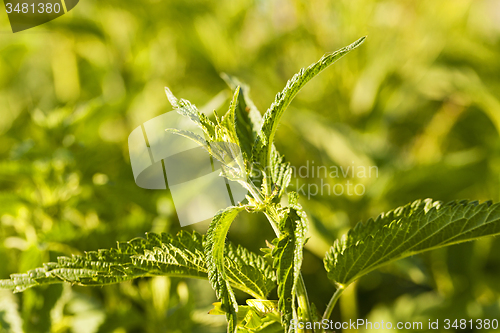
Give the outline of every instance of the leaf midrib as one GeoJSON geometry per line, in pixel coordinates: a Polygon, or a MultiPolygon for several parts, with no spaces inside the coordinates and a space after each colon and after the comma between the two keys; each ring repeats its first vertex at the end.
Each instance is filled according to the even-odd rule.
{"type": "MultiPolygon", "coordinates": [[[[418,235],[421,230],[443,215],[444,215],[450,211],[452,207],[446,206],[442,208],[448,209],[448,212],[443,212],[442,215],[436,215],[436,217],[418,228],[414,234],[410,238],[406,239],[398,246],[388,253],[383,255],[380,259],[371,264],[368,269],[366,264],[362,267],[358,273],[346,283],[347,285],[351,283],[360,276],[372,271],[379,267],[388,263],[420,253],[421,251],[413,251],[411,250],[434,236],[445,228],[462,220],[470,221],[484,209],[484,206],[475,211],[473,215],[468,218],[464,217],[457,219],[457,220],[446,223],[434,232],[415,244],[410,248],[403,252],[401,256],[396,256],[388,260],[386,259],[389,257],[407,242],[418,235]]],[[[498,219],[486,222],[493,211],[488,211],[483,221],[476,226],[472,228],[465,233],[463,231],[467,223],[466,221],[461,230],[461,232],[445,240],[434,246],[424,250],[422,252],[442,247],[448,245],[453,245],[479,238],[477,237],[457,242],[453,242],[453,239],[463,236],[489,224],[498,221],[498,219]]],[[[354,267],[354,265],[362,256],[360,255],[351,267],[343,276],[347,277],[354,267]]],[[[366,261],[368,263],[370,258],[376,253],[374,251],[366,261]]],[[[362,253],[369,249],[365,248],[362,253]]],[[[399,218],[398,222],[404,218],[399,218]]],[[[387,236],[385,237],[390,237],[390,232],[387,236]]],[[[411,225],[408,222],[408,227],[411,225]]],[[[432,209],[436,209],[434,206],[432,209]]],[[[375,238],[375,235],[371,237],[375,238]]]]}

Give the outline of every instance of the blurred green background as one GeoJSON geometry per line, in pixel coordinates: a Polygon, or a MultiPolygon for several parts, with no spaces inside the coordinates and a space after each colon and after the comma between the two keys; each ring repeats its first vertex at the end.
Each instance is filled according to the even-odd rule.
{"type": "MultiPolygon", "coordinates": [[[[303,270],[312,302],[322,312],[334,289],[323,270],[321,258],[331,244],[357,222],[419,198],[500,200],[500,0],[397,1],[349,0],[337,1],[233,0],[117,1],[82,0],[69,14],[39,27],[12,35],[6,14],[0,14],[0,279],[41,265],[57,256],[110,247],[149,231],[174,233],[180,229],[169,191],[144,190],[135,185],[128,155],[127,135],[143,122],[170,110],[163,86],[201,107],[217,95],[227,97],[229,92],[218,74],[226,71],[249,84],[254,102],[263,113],[290,77],[302,67],[366,34],[368,41],[313,80],[298,96],[284,116],[275,141],[278,148],[296,168],[314,162],[316,166],[377,166],[378,176],[323,179],[331,184],[363,184],[365,195],[317,195],[301,198],[312,224],[303,270]]],[[[224,317],[206,315],[215,297],[208,282],[157,277],[98,288],[59,286],[32,289],[20,294],[0,292],[0,332],[114,332],[222,332],[225,328],[224,317]]],[[[439,319],[500,319],[500,239],[488,239],[409,258],[367,275],[345,293],[332,318],[336,320],[367,318],[373,321],[424,321],[439,319]]],[[[230,230],[229,239],[257,251],[274,237],[263,215],[241,215],[230,230]]],[[[322,179],[299,178],[292,181],[292,187],[319,183],[322,179]]],[[[207,224],[196,224],[191,227],[205,233],[207,224]]],[[[238,294],[241,303],[246,296],[238,294]]]]}

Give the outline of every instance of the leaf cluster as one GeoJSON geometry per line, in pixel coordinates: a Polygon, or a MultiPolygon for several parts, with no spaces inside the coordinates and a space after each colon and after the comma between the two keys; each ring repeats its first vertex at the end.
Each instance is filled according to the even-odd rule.
{"type": "MultiPolygon", "coordinates": [[[[280,121],[286,109],[297,94],[311,79],[339,59],[363,43],[363,37],[352,44],[322,58],[317,62],[295,74],[287,83],[262,117],[250,98],[248,87],[228,75],[222,76],[234,92],[227,112],[220,117],[215,111],[212,118],[201,112],[189,101],[175,97],[169,88],[165,89],[169,101],[174,109],[197,125],[202,134],[176,129],[165,130],[189,138],[205,148],[210,155],[222,164],[221,177],[237,182],[249,192],[245,200],[219,211],[213,218],[206,235],[182,231],[175,235],[150,233],[146,237],[118,243],[116,248],[87,252],[83,255],[64,257],[22,274],[13,274],[10,279],[0,281],[0,288],[9,289],[19,292],[35,286],[66,282],[86,286],[106,285],[149,276],[167,276],[208,279],[219,300],[209,314],[227,316],[228,332],[290,332],[290,320],[311,321],[316,318],[314,307],[310,305],[301,272],[304,246],[308,238],[308,221],[296,193],[286,191],[292,176],[290,165],[276,149],[274,139],[280,121]],[[241,212],[264,213],[276,233],[276,237],[263,254],[255,254],[244,248],[226,241],[232,223],[241,212]],[[246,300],[246,305],[239,305],[233,289],[241,290],[254,298],[246,300]],[[267,300],[268,295],[277,287],[278,300],[267,300]]],[[[345,287],[366,274],[384,265],[409,256],[442,247],[500,234],[500,204],[457,201],[446,204],[428,199],[414,202],[357,225],[342,238],[337,240],[325,255],[324,264],[329,277],[337,288],[323,316],[327,320],[337,300],[345,287]]]]}

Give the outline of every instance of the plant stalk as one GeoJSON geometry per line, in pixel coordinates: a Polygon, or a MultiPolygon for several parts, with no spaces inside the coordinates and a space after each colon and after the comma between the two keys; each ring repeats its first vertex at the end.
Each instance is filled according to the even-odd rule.
{"type": "Polygon", "coordinates": [[[333,295],[329,302],[322,318],[322,323],[323,321],[324,320],[329,320],[329,319],[334,308],[343,291],[345,290],[345,286],[343,285],[337,284],[337,289],[333,295]]]}
{"type": "MultiPolygon", "coordinates": [[[[303,319],[304,322],[311,322],[313,321],[313,317],[311,311],[310,301],[309,300],[308,295],[302,274],[300,273],[298,280],[297,287],[297,296],[299,308],[303,310],[303,315],[298,318],[303,319]]],[[[304,332],[315,332],[312,330],[304,330],[304,332]]]]}

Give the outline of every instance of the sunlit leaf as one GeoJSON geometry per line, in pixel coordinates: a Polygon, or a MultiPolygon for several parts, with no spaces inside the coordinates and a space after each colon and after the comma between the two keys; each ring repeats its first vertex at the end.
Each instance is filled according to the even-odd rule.
{"type": "Polygon", "coordinates": [[[487,202],[480,204],[478,202],[456,201],[447,204],[429,199],[417,201],[381,215],[376,220],[370,219],[366,224],[360,223],[340,240],[336,241],[326,256],[324,262],[330,279],[341,285],[347,285],[367,273],[381,266],[393,261],[429,250],[473,240],[483,237],[500,234],[500,204],[494,204],[487,202]]]}
{"type": "MultiPolygon", "coordinates": [[[[127,242],[120,242],[117,248],[112,249],[86,252],[85,255],[74,255],[70,257],[59,257],[57,262],[45,264],[42,268],[31,270],[24,274],[13,274],[9,280],[0,280],[0,288],[9,289],[19,292],[35,286],[65,282],[87,286],[96,286],[116,283],[140,277],[158,275],[208,279],[208,272],[204,248],[205,237],[195,232],[191,233],[183,231],[174,236],[163,234],[148,233],[146,238],[137,238],[127,242]]],[[[226,268],[231,270],[228,280],[231,286],[255,297],[264,299],[275,286],[275,279],[271,266],[261,257],[241,247],[228,243],[225,248],[227,256],[225,260],[226,268]]]]}

